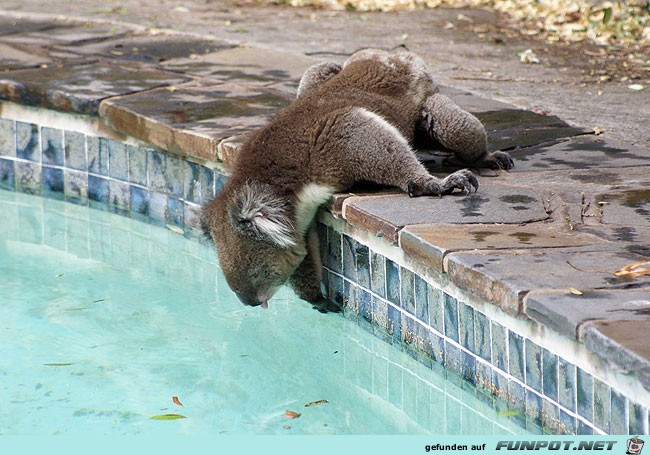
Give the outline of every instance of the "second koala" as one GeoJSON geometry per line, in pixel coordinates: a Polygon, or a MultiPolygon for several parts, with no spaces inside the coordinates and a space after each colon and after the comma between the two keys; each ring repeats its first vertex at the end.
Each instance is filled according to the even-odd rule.
{"type": "Polygon", "coordinates": [[[266,126],[251,135],[241,148],[230,179],[218,196],[202,208],[202,224],[215,242],[221,267],[229,285],[244,304],[265,306],[277,289],[288,281],[299,296],[323,311],[329,307],[320,292],[321,268],[314,218],[319,206],[329,200],[333,193],[349,189],[355,182],[366,181],[400,188],[411,197],[448,194],[456,190],[470,192],[478,189],[478,181],[468,169],[462,169],[440,180],[430,175],[416,158],[411,145],[417,130],[455,152],[457,159],[469,166],[510,169],[514,164],[505,152],[488,153],[486,130],[476,118],[439,93],[432,77],[423,60],[413,53],[402,51],[392,53],[376,50],[365,50],[355,54],[342,65],[328,61],[310,67],[301,78],[297,100],[278,113],[266,126]]]}

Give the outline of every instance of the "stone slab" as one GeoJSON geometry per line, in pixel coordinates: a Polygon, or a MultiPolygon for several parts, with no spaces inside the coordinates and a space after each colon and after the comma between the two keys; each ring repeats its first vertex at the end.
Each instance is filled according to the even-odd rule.
{"type": "Polygon", "coordinates": [[[645,166],[650,165],[650,149],[644,149],[616,143],[601,136],[589,135],[585,135],[571,138],[548,142],[541,144],[517,149],[510,152],[515,162],[514,172],[559,169],[588,169],[645,166]]]}
{"type": "Polygon", "coordinates": [[[567,292],[538,293],[532,292],[524,298],[524,312],[528,317],[561,334],[573,338],[582,338],[582,332],[586,325],[596,321],[614,321],[622,319],[630,319],[639,315],[650,314],[650,287],[641,289],[599,290],[586,290],[580,295],[567,292]]]}
{"type": "Polygon", "coordinates": [[[523,223],[548,219],[541,197],[533,191],[523,188],[508,188],[490,183],[481,186],[477,192],[469,195],[456,193],[442,197],[429,197],[409,198],[406,194],[378,197],[350,197],[343,202],[343,217],[352,224],[386,238],[389,242],[396,243],[399,231],[406,225],[441,223],[483,223],[523,223]]]}
{"type": "Polygon", "coordinates": [[[613,272],[631,263],[647,261],[647,257],[626,251],[620,243],[604,243],[580,248],[527,250],[512,250],[504,252],[469,252],[451,253],[446,256],[444,266],[451,280],[458,286],[471,292],[478,297],[495,304],[513,314],[520,314],[523,297],[529,292],[539,290],[556,290],[570,293],[569,289],[574,288],[580,291],[623,289],[633,287],[650,286],[650,275],[634,278],[613,276],[613,272]]]}
{"type": "Polygon", "coordinates": [[[101,99],[155,88],[167,85],[185,82],[188,78],[178,74],[159,70],[146,65],[133,63],[129,65],[116,65],[98,61],[77,61],[64,64],[51,65],[46,68],[21,70],[4,73],[0,82],[0,99],[11,101],[21,104],[48,108],[68,112],[96,115],[101,99]]]}
{"type": "Polygon", "coordinates": [[[224,49],[230,48],[235,45],[228,42],[216,40],[193,38],[188,36],[144,33],[133,33],[128,36],[111,40],[84,44],[78,44],[74,46],[55,46],[54,48],[78,54],[84,56],[90,56],[120,59],[151,63],[158,63],[175,58],[188,57],[192,55],[201,55],[224,49]]]}
{"type": "Polygon", "coordinates": [[[543,143],[562,138],[566,138],[591,132],[589,129],[572,127],[557,117],[547,116],[530,111],[515,109],[501,109],[474,113],[485,126],[488,136],[488,149],[492,151],[496,150],[513,149],[517,147],[525,147],[543,143]]]}
{"type": "Polygon", "coordinates": [[[632,319],[621,319],[614,321],[596,321],[589,324],[584,333],[584,344],[590,350],[624,373],[634,376],[639,380],[646,390],[650,391],[650,343],[648,343],[648,334],[650,334],[650,316],[647,312],[632,319]]]}
{"type": "Polygon", "coordinates": [[[240,83],[251,82],[264,83],[293,82],[296,88],[302,75],[307,68],[320,60],[292,53],[276,50],[243,47],[229,48],[207,54],[168,60],[162,64],[162,68],[199,76],[214,76],[221,80],[240,83]]]}
{"type": "Polygon", "coordinates": [[[528,249],[570,247],[591,245],[599,243],[600,239],[594,235],[572,231],[562,225],[551,223],[538,222],[524,225],[486,224],[453,225],[447,224],[434,224],[412,225],[407,226],[399,232],[399,244],[409,257],[436,271],[443,271],[443,259],[448,253],[462,251],[487,250],[528,249]]]}
{"type": "Polygon", "coordinates": [[[440,92],[441,93],[450,98],[460,107],[474,114],[504,110],[516,110],[516,106],[494,100],[480,97],[465,90],[461,90],[456,88],[444,86],[439,86],[440,92]]]}
{"type": "Polygon", "coordinates": [[[0,17],[0,36],[4,36],[22,33],[37,32],[60,27],[60,23],[55,21],[41,20],[36,20],[14,17],[0,17]]]}
{"type": "Polygon", "coordinates": [[[50,48],[54,46],[68,45],[73,46],[119,38],[133,31],[125,26],[114,23],[109,25],[86,21],[88,22],[52,22],[51,27],[46,30],[21,31],[21,33],[14,34],[7,36],[0,36],[0,41],[14,44],[22,46],[39,46],[42,48],[50,48]]]}
{"type": "Polygon", "coordinates": [[[101,103],[100,115],[112,126],[119,131],[166,150],[183,155],[213,160],[217,157],[217,146],[221,140],[248,132],[265,124],[269,116],[288,103],[286,96],[267,88],[251,85],[244,86],[205,80],[171,88],[163,88],[107,100],[101,103]]]}
{"type": "Polygon", "coordinates": [[[0,42],[0,72],[2,72],[33,67],[39,67],[43,65],[46,65],[51,62],[51,59],[45,55],[26,51],[15,46],[7,43],[0,42]]]}
{"type": "MultiPolygon", "coordinates": [[[[601,219],[603,224],[624,224],[630,226],[637,226],[642,227],[650,225],[650,187],[641,185],[636,188],[622,190],[598,195],[597,198],[601,203],[602,217],[601,219]]],[[[650,166],[647,171],[650,172],[650,166]]]]}

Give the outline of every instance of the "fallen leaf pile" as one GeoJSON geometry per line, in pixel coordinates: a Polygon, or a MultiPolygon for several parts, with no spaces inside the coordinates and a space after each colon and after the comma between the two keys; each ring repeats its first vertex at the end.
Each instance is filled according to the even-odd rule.
{"type": "Polygon", "coordinates": [[[548,41],[583,41],[590,40],[599,44],[624,44],[629,43],[650,44],[650,3],[646,0],[638,0],[594,2],[583,0],[396,0],[289,0],[285,2],[293,6],[315,6],[336,9],[343,9],[359,11],[391,11],[420,8],[453,7],[489,8],[506,14],[514,21],[523,22],[526,34],[547,34],[548,41]]]}

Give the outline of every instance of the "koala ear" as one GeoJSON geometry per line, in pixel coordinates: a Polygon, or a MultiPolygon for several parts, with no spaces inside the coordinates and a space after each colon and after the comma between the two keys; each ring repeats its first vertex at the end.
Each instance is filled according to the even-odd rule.
{"type": "Polygon", "coordinates": [[[242,234],[257,240],[283,248],[293,247],[297,244],[296,232],[289,214],[289,202],[273,192],[272,186],[247,182],[235,194],[228,207],[228,216],[233,227],[242,234]]]}

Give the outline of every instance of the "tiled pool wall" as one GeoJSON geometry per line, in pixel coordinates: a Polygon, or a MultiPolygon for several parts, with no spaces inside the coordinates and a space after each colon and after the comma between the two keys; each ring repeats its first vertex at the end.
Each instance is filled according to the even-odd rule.
{"type": "MultiPolygon", "coordinates": [[[[343,222],[321,212],[319,226],[325,285],[329,297],[343,306],[347,317],[357,321],[363,327],[431,368],[443,368],[451,380],[475,389],[478,396],[493,403],[522,425],[535,425],[550,433],[612,434],[648,434],[648,403],[635,401],[632,389],[605,382],[612,373],[602,373],[590,363],[578,365],[567,360],[564,350],[548,346],[535,328],[505,314],[496,319],[458,292],[450,291],[444,275],[418,274],[409,269],[407,262],[393,259],[384,254],[380,238],[368,243],[350,227],[339,228],[343,222]]],[[[221,190],[226,178],[222,170],[207,163],[197,163],[151,148],[91,134],[5,118],[0,120],[0,188],[33,194],[99,208],[155,224],[197,228],[200,204],[221,190]]],[[[565,340],[570,349],[579,349],[574,341],[565,340]]]]}

